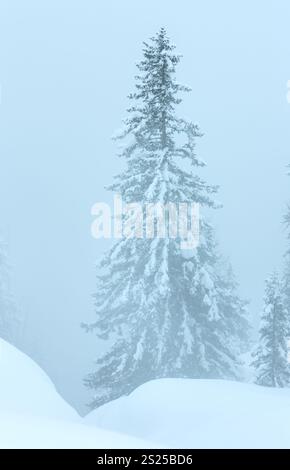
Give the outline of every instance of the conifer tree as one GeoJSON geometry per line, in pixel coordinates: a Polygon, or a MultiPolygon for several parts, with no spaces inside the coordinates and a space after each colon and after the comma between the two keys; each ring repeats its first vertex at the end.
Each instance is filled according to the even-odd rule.
{"type": "MultiPolygon", "coordinates": [[[[206,220],[201,219],[199,247],[188,254],[182,249],[178,238],[124,238],[118,241],[102,260],[99,267],[95,300],[97,318],[95,323],[85,326],[89,330],[95,330],[99,338],[110,340],[107,352],[96,360],[97,369],[84,380],[95,392],[92,408],[129,393],[144,382],[162,377],[215,378],[236,377],[241,336],[248,330],[245,303],[238,298],[234,278],[222,269],[212,227],[206,220]]],[[[179,94],[190,89],[177,83],[174,72],[181,58],[174,53],[175,46],[171,45],[164,28],[159,33],[144,45],[144,57],[138,66],[139,74],[136,78],[136,91],[129,96],[132,104],[128,111],[124,132],[117,137],[125,142],[121,156],[125,159],[126,169],[116,177],[110,189],[121,196],[126,203],[198,203],[202,207],[216,207],[213,197],[218,188],[208,185],[197,173],[205,164],[195,154],[196,139],[201,136],[198,126],[176,116],[176,107],[181,101],[179,94]]]]}
{"type": "MultiPolygon", "coordinates": [[[[290,246],[286,251],[284,258],[285,264],[284,266],[283,285],[284,296],[286,309],[290,312],[290,246]]],[[[284,219],[284,223],[288,232],[288,237],[287,235],[288,243],[290,240],[290,234],[289,230],[290,226],[290,205],[288,205],[287,211],[285,216],[284,219]]],[[[290,336],[290,330],[289,332],[289,338],[290,336]]]]}
{"type": "Polygon", "coordinates": [[[289,372],[287,340],[288,336],[289,322],[289,315],[285,305],[282,283],[279,279],[278,275],[274,272],[266,282],[264,303],[264,307],[259,334],[259,344],[257,349],[254,354],[254,360],[253,365],[256,370],[256,382],[260,385],[272,387],[284,387],[288,385],[290,377],[289,372]]]}

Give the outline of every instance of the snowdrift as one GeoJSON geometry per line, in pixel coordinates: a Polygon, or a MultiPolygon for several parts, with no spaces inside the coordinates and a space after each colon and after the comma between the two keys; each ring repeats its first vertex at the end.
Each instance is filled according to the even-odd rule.
{"type": "Polygon", "coordinates": [[[119,399],[96,410],[86,417],[86,423],[93,423],[97,426],[132,435],[155,442],[164,447],[181,448],[290,448],[290,389],[270,389],[253,385],[222,381],[184,380],[173,379],[153,381],[142,386],[135,391],[130,396],[119,399]]]}
{"type": "Polygon", "coordinates": [[[153,447],[148,443],[137,439],[98,429],[94,426],[85,425],[82,420],[77,414],[57,393],[52,383],[43,371],[30,359],[0,338],[0,448],[125,448],[140,448],[153,447]]]}
{"type": "Polygon", "coordinates": [[[49,378],[33,361],[0,339],[0,448],[150,448],[154,447],[177,448],[290,448],[290,389],[269,389],[252,385],[221,381],[185,380],[168,379],[149,382],[136,390],[129,396],[118,399],[96,410],[83,419],[59,396],[49,378]]]}
{"type": "Polygon", "coordinates": [[[56,417],[64,419],[76,420],[77,416],[75,412],[57,393],[54,386],[48,377],[40,367],[29,358],[0,338],[0,411],[31,414],[52,418],[56,417]]]}

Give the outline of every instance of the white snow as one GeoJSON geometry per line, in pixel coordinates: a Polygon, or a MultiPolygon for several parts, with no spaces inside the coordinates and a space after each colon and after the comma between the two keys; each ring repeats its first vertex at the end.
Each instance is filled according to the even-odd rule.
{"type": "Polygon", "coordinates": [[[103,430],[85,423],[77,414],[57,393],[52,383],[43,371],[29,358],[4,341],[0,339],[0,448],[43,448],[143,448],[152,447],[152,444],[127,436],[103,430]]]}
{"type": "Polygon", "coordinates": [[[290,448],[290,390],[265,388],[254,385],[223,381],[164,379],[147,383],[136,390],[130,396],[121,398],[96,410],[86,417],[86,422],[108,429],[136,436],[145,439],[149,439],[163,447],[172,448],[290,448]]]}
{"type": "Polygon", "coordinates": [[[71,419],[76,420],[77,416],[74,410],[65,402],[61,398],[57,393],[52,383],[46,374],[30,359],[5,341],[0,339],[0,410],[2,415],[3,411],[7,412],[33,414],[50,418],[59,417],[63,419],[71,419]]]}
{"type": "Polygon", "coordinates": [[[86,418],[80,418],[76,413],[58,394],[46,374],[30,359],[0,339],[0,448],[148,448],[152,447],[177,448],[290,448],[290,389],[271,389],[253,385],[222,381],[164,379],[150,382],[140,387],[129,396],[111,402],[89,414],[86,418]]]}

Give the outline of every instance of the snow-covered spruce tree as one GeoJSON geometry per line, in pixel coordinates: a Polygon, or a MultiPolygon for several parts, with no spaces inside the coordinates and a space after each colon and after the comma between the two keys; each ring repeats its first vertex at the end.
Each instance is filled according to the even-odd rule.
{"type": "MultiPolygon", "coordinates": [[[[283,290],[285,306],[288,311],[290,316],[290,244],[289,246],[290,238],[290,205],[289,203],[284,217],[284,224],[287,231],[288,248],[284,256],[284,262],[283,283],[283,290]]],[[[290,339],[290,320],[289,323],[289,327],[288,336],[290,339]]],[[[290,176],[290,172],[288,170],[288,176],[290,176]]],[[[290,169],[290,165],[288,165],[288,169],[290,169]]]]}
{"type": "MultiPolygon", "coordinates": [[[[117,242],[100,263],[97,291],[95,298],[97,319],[94,324],[86,326],[88,330],[96,330],[99,338],[110,339],[108,351],[96,361],[97,370],[85,379],[85,384],[95,390],[92,408],[128,393],[147,381],[163,377],[206,378],[235,377],[240,338],[247,331],[248,325],[245,319],[245,304],[237,297],[235,281],[221,270],[212,228],[206,221],[202,220],[199,247],[189,257],[181,248],[179,238],[124,238],[117,242]]],[[[180,102],[179,93],[190,90],[175,81],[175,68],[181,58],[174,54],[175,47],[169,43],[165,30],[161,29],[159,33],[144,45],[144,58],[138,66],[139,74],[136,78],[136,91],[128,97],[134,102],[129,109],[124,131],[118,138],[124,139],[125,143],[121,156],[125,158],[127,168],[118,175],[110,189],[119,194],[126,203],[198,203],[202,206],[215,207],[212,195],[218,189],[207,184],[194,171],[205,165],[195,155],[195,139],[201,135],[197,125],[176,117],[175,108],[180,102]]]]}
{"type": "MultiPolygon", "coordinates": [[[[290,247],[286,250],[285,257],[285,263],[283,281],[284,294],[285,302],[286,309],[290,312],[290,247]]],[[[287,229],[288,233],[288,244],[290,241],[290,205],[288,205],[287,211],[285,216],[284,219],[284,223],[287,229]]],[[[289,338],[290,336],[290,321],[289,323],[289,338]]],[[[287,174],[290,175],[290,173],[287,174]]]]}
{"type": "Polygon", "coordinates": [[[289,325],[289,316],[283,296],[283,288],[278,276],[275,272],[266,282],[264,303],[264,307],[259,334],[259,344],[256,351],[253,355],[255,359],[252,363],[256,370],[256,382],[260,385],[272,387],[283,387],[289,384],[290,374],[289,366],[287,357],[288,355],[287,341],[289,325]]]}

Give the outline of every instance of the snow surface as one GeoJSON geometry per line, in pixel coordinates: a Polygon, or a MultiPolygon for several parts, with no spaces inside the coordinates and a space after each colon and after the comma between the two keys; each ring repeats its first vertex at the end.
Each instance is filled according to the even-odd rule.
{"type": "Polygon", "coordinates": [[[290,389],[271,389],[248,384],[242,384],[234,382],[222,381],[164,379],[147,383],[136,390],[129,397],[124,397],[103,406],[86,417],[86,423],[93,423],[100,427],[148,439],[166,448],[290,448],[290,389]]]}
{"type": "Polygon", "coordinates": [[[0,339],[0,448],[43,448],[151,448],[152,444],[127,436],[99,429],[84,422],[70,406],[59,396],[50,380],[46,375],[33,361],[16,349],[0,339]]]}
{"type": "Polygon", "coordinates": [[[222,381],[185,380],[169,379],[150,382],[140,387],[129,396],[121,398],[105,405],[91,413],[84,419],[79,417],[76,413],[57,393],[52,383],[43,371],[30,359],[0,338],[0,448],[150,448],[154,447],[177,448],[290,448],[290,390],[264,388],[253,385],[222,381]]]}

